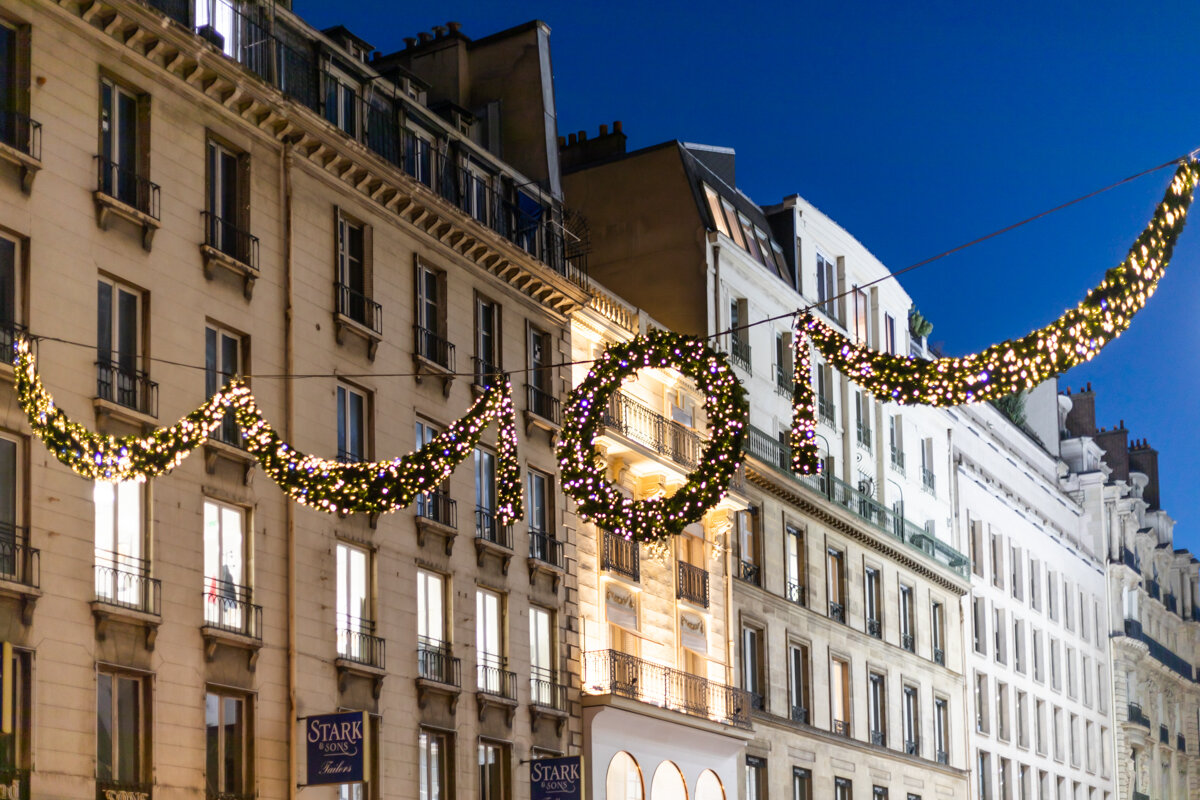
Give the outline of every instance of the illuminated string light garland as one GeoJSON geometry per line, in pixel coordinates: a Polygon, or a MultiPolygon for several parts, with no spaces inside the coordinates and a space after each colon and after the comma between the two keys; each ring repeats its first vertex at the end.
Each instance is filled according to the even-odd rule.
{"type": "Polygon", "coordinates": [[[814,400],[810,373],[799,371],[802,360],[807,361],[809,339],[831,366],[884,401],[942,407],[991,400],[1013,392],[1030,389],[1045,380],[1093,358],[1105,345],[1128,328],[1134,315],[1144,307],[1168,265],[1177,238],[1182,231],[1200,174],[1200,164],[1190,159],[1181,163],[1148,225],[1137,238],[1123,262],[1108,271],[1103,280],[1076,306],[1048,325],[1021,338],[1002,342],[970,356],[930,360],[886,354],[855,343],[809,312],[803,316],[795,339],[797,367],[791,437],[793,468],[806,474],[820,470],[815,442],[814,400]]]}
{"type": "Polygon", "coordinates": [[[261,413],[248,387],[235,379],[204,404],[172,426],[142,437],[99,434],[72,420],[55,403],[41,381],[27,340],[16,342],[15,376],[18,399],[33,431],[57,459],[86,479],[105,481],[142,481],[171,471],[216,430],[227,413],[232,413],[245,434],[246,448],[289,497],[298,502],[331,513],[386,513],[411,504],[420,493],[432,491],[472,454],[486,426],[494,421],[499,427],[497,461],[498,505],[496,512],[501,524],[508,524],[524,516],[512,387],[507,380],[483,392],[466,414],[415,452],[389,461],[342,463],[300,453],[280,439],[261,413]]]}
{"type": "Polygon", "coordinates": [[[744,390],[723,356],[698,339],[664,331],[654,331],[626,343],[608,347],[585,378],[573,391],[568,400],[556,452],[559,462],[563,492],[576,500],[579,513],[610,532],[636,541],[655,542],[682,531],[685,526],[698,521],[723,498],[741,460],[748,406],[744,390]],[[607,480],[592,443],[603,427],[608,402],[626,377],[647,368],[673,368],[694,380],[705,397],[704,406],[712,436],[685,484],[670,496],[634,501],[607,480]]]}

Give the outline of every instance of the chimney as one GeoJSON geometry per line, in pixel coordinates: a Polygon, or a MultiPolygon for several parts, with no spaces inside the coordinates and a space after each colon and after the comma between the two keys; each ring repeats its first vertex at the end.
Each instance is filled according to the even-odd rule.
{"type": "Polygon", "coordinates": [[[586,131],[569,134],[565,148],[560,143],[560,163],[563,173],[618,156],[623,155],[626,151],[626,137],[622,131],[622,122],[614,121],[610,129],[608,124],[601,124],[598,129],[598,134],[595,138],[589,139],[586,131]]]}
{"type": "Polygon", "coordinates": [[[444,38],[447,29],[443,26],[433,26],[433,30],[436,39],[440,39],[444,38]]]}
{"type": "Polygon", "coordinates": [[[432,35],[427,32],[420,32],[418,35],[421,43],[423,44],[432,41],[432,35]]]}
{"type": "Polygon", "coordinates": [[[1140,446],[1132,450],[1129,454],[1129,470],[1145,474],[1148,480],[1143,496],[1151,511],[1160,508],[1158,462],[1158,454],[1156,450],[1148,445],[1147,441],[1143,439],[1140,446]]]}
{"type": "Polygon", "coordinates": [[[1072,407],[1065,420],[1065,427],[1072,438],[1083,436],[1094,436],[1097,431],[1095,423],[1095,396],[1090,387],[1090,382],[1086,389],[1079,392],[1072,397],[1072,407]]]}
{"type": "Polygon", "coordinates": [[[404,37],[404,41],[407,48],[411,48],[416,45],[418,40],[414,37],[404,37]]]}
{"type": "Polygon", "coordinates": [[[447,22],[447,27],[451,35],[458,34],[460,33],[462,26],[461,22],[453,21],[447,22]]]}

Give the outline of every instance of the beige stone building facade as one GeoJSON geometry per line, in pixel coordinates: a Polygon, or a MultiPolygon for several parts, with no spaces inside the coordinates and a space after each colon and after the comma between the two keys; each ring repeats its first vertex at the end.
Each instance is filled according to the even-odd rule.
{"type": "Polygon", "coordinates": [[[170,474],[142,484],[92,484],[73,474],[32,437],[7,379],[0,425],[0,638],[13,652],[3,671],[14,680],[13,733],[3,735],[0,797],[203,798],[295,797],[304,778],[303,718],[341,710],[366,711],[371,742],[365,782],[302,789],[308,798],[527,797],[529,758],[577,752],[581,742],[578,707],[574,522],[557,484],[551,442],[569,375],[555,366],[570,354],[568,315],[587,303],[582,244],[564,215],[558,183],[548,29],[537,22],[472,42],[453,25],[422,34],[402,52],[382,57],[344,28],[318,33],[277,2],[0,2],[5,110],[0,116],[0,294],[6,343],[21,329],[39,336],[40,373],[64,411],[90,427],[123,435],[168,424],[197,406],[230,375],[246,375],[261,408],[283,437],[300,450],[349,462],[407,454],[465,412],[481,389],[511,371],[519,416],[526,519],[507,528],[496,519],[495,429],[438,491],[389,516],[328,516],[288,501],[227,428],[170,474]]]}

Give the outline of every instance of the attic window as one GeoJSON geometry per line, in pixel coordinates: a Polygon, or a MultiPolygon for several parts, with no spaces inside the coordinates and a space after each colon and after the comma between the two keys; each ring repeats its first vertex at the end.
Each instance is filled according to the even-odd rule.
{"type": "Polygon", "coordinates": [[[707,204],[717,230],[730,238],[730,231],[723,214],[719,197],[715,191],[706,184],[702,184],[705,195],[707,204]]]}

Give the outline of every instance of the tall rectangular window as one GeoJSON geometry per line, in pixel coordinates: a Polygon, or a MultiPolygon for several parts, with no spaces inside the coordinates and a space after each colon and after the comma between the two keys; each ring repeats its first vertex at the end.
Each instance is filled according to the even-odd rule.
{"type": "Polygon", "coordinates": [[[140,676],[100,670],[97,674],[97,698],[96,757],[98,790],[149,791],[148,779],[151,772],[149,763],[151,726],[150,722],[149,679],[140,676]]]}
{"type": "Polygon", "coordinates": [[[337,409],[337,440],[338,460],[344,463],[367,461],[368,402],[366,393],[339,382],[336,389],[337,409]]]}
{"type": "Polygon", "coordinates": [[[737,550],[736,554],[741,564],[742,577],[758,584],[759,578],[758,574],[760,555],[760,545],[757,525],[758,509],[752,510],[741,510],[735,513],[734,519],[737,550]]]}
{"type": "Polygon", "coordinates": [[[353,138],[358,138],[360,126],[360,104],[357,86],[349,77],[337,72],[327,71],[324,76],[325,86],[324,112],[327,120],[353,138]]]}
{"type": "Polygon", "coordinates": [[[755,708],[762,710],[765,706],[765,698],[766,686],[764,672],[764,635],[761,629],[748,625],[742,627],[742,670],[743,688],[752,695],[751,701],[755,708]]]}
{"type": "Polygon", "coordinates": [[[810,691],[811,683],[809,653],[807,644],[795,643],[789,646],[789,697],[791,708],[791,720],[807,724],[810,723],[811,698],[810,691]]]}
{"type": "Polygon", "coordinates": [[[918,755],[920,742],[920,719],[918,695],[916,687],[906,685],[903,690],[903,719],[905,752],[910,755],[918,755]]]}
{"type": "Polygon", "coordinates": [[[100,87],[101,101],[100,132],[100,192],[143,212],[149,212],[148,192],[143,186],[148,153],[148,131],[143,130],[150,115],[141,108],[145,102],[132,92],[107,78],[102,78],[100,87]]]}
{"type": "Polygon", "coordinates": [[[479,784],[478,800],[511,800],[511,744],[495,742],[480,739],[478,747],[479,784]]]}
{"type": "Polygon", "coordinates": [[[29,26],[18,26],[0,21],[0,110],[0,141],[36,158],[40,158],[40,149],[34,149],[35,143],[31,137],[31,121],[27,115],[29,108],[29,26]]]}
{"type": "Polygon", "coordinates": [[[850,722],[850,699],[851,695],[849,662],[843,659],[835,657],[831,659],[830,693],[831,715],[834,733],[849,737],[851,733],[850,722]]]}
{"type": "Polygon", "coordinates": [[[133,481],[114,483],[96,481],[94,485],[96,592],[97,600],[141,610],[158,613],[152,604],[153,597],[149,580],[149,564],[143,557],[144,532],[143,527],[144,505],[143,495],[145,484],[133,481]]]}
{"type": "Polygon", "coordinates": [[[990,536],[990,542],[991,550],[990,554],[991,574],[992,584],[999,588],[1004,588],[1003,544],[1002,536],[993,532],[990,536]]]}
{"type": "Polygon", "coordinates": [[[445,643],[448,639],[445,621],[445,577],[441,574],[418,568],[417,577],[417,630],[419,640],[439,644],[445,643]]]}
{"type": "Polygon", "coordinates": [[[555,371],[551,337],[549,333],[531,325],[528,331],[528,355],[527,364],[529,371],[529,410],[546,420],[557,422],[558,418],[554,383],[555,371]]]}
{"type": "Polygon", "coordinates": [[[898,355],[897,342],[897,331],[895,318],[890,314],[885,313],[884,318],[884,348],[886,353],[893,355],[898,355]]]}
{"type": "Polygon", "coordinates": [[[986,733],[990,730],[989,717],[990,699],[988,691],[988,679],[986,675],[981,673],[976,673],[975,677],[974,698],[977,732],[986,733]]]}
{"type": "Polygon", "coordinates": [[[1016,693],[1016,715],[1017,743],[1020,747],[1029,748],[1029,700],[1026,692],[1018,690],[1016,693]]]}
{"type": "Polygon", "coordinates": [[[746,756],[746,791],[745,796],[746,800],[767,800],[768,795],[767,772],[767,763],[765,759],[751,756],[746,756]]]}
{"type": "MultiPolygon", "coordinates": [[[[244,374],[242,353],[243,343],[241,336],[215,325],[206,325],[205,330],[205,389],[206,397],[212,397],[233,378],[244,374]]],[[[233,413],[228,411],[213,437],[224,443],[242,447],[242,434],[233,413]]]]}
{"type": "Polygon", "coordinates": [[[856,418],[856,438],[858,445],[870,450],[873,444],[873,437],[871,427],[872,403],[869,395],[864,391],[854,391],[856,418]]]}
{"type": "Polygon", "coordinates": [[[853,291],[851,296],[854,304],[853,337],[857,344],[869,345],[871,329],[870,323],[869,294],[865,291],[856,287],[853,291]]]}
{"type": "Polygon", "coordinates": [[[561,566],[561,557],[555,535],[555,528],[551,502],[553,496],[551,475],[530,469],[527,478],[527,497],[526,518],[528,522],[530,542],[530,557],[561,566]]]}
{"type": "Polygon", "coordinates": [[[846,598],[844,555],[843,551],[832,547],[827,547],[827,593],[829,600],[829,617],[835,621],[845,623],[846,619],[846,610],[845,606],[846,598]]]}
{"type": "Polygon", "coordinates": [[[948,759],[950,735],[948,701],[943,698],[934,698],[934,734],[935,758],[939,763],[948,764],[948,759]]]}
{"type": "Polygon", "coordinates": [[[833,320],[838,321],[837,306],[837,270],[836,263],[826,258],[818,252],[816,256],[817,266],[817,293],[818,304],[825,315],[833,320]]]}
{"type": "Polygon", "coordinates": [[[506,666],[503,598],[499,593],[479,587],[476,591],[476,643],[478,690],[496,694],[507,694],[506,677],[504,670],[506,666]]]}
{"type": "Polygon", "coordinates": [[[206,784],[209,797],[243,797],[253,794],[252,768],[254,761],[252,748],[254,742],[249,711],[249,699],[244,695],[231,693],[222,689],[211,689],[206,693],[205,712],[206,734],[206,784]]]}
{"type": "Polygon", "coordinates": [[[853,795],[852,780],[835,776],[834,781],[834,800],[853,800],[853,795]]]}
{"type": "Polygon", "coordinates": [[[97,285],[97,397],[148,414],[156,413],[151,400],[152,389],[146,376],[141,370],[143,297],[141,292],[106,278],[100,278],[97,285]]]}
{"type": "Polygon", "coordinates": [[[940,665],[945,665],[946,632],[945,607],[943,603],[934,600],[931,604],[931,633],[933,652],[933,660],[940,665]]]}
{"type": "Polygon", "coordinates": [[[502,370],[502,352],[500,332],[501,308],[499,304],[477,295],[475,306],[475,365],[474,376],[476,385],[485,388],[495,385],[499,381],[502,370]]]}
{"type": "MultiPolygon", "coordinates": [[[[435,487],[433,491],[418,494],[415,500],[415,507],[417,516],[435,521],[452,528],[457,528],[457,511],[456,506],[449,496],[449,480],[448,478],[435,487]]],[[[415,422],[415,449],[419,450],[432,442],[440,432],[435,425],[418,418],[415,422]]]]}
{"type": "Polygon", "coordinates": [[[810,770],[798,767],[793,767],[793,787],[792,800],[813,800],[812,789],[812,778],[810,770]]]}
{"type": "Polygon", "coordinates": [[[991,790],[992,783],[991,778],[991,765],[990,754],[983,751],[977,751],[976,777],[978,784],[978,800],[993,800],[991,790]]]}
{"type": "Polygon", "coordinates": [[[376,329],[381,321],[376,319],[376,306],[370,299],[372,294],[370,262],[371,256],[371,230],[368,225],[337,210],[338,312],[353,321],[369,328],[376,329]]]}
{"type": "MultiPolygon", "coordinates": [[[[12,692],[7,699],[11,704],[11,732],[0,734],[0,774],[8,773],[4,780],[9,787],[15,786],[15,790],[8,795],[12,798],[28,797],[28,777],[13,776],[13,770],[30,770],[32,765],[32,704],[31,653],[12,647],[10,659],[0,658],[0,685],[9,684],[12,692]]],[[[9,648],[0,647],[0,653],[4,653],[9,648]]]]}
{"type": "Polygon", "coordinates": [[[881,588],[879,569],[867,566],[864,571],[865,614],[868,634],[879,639],[882,635],[882,626],[880,602],[881,588]]]}
{"type": "Polygon", "coordinates": [[[445,273],[432,269],[419,261],[416,268],[416,320],[416,354],[422,358],[446,369],[453,368],[450,359],[451,348],[446,339],[446,304],[445,273]]]}
{"type": "Polygon", "coordinates": [[[803,529],[787,525],[785,533],[785,573],[787,598],[793,602],[803,605],[807,604],[807,562],[806,541],[803,529]]]}
{"type": "Polygon", "coordinates": [[[26,575],[25,553],[24,548],[28,546],[27,533],[21,511],[21,499],[23,495],[23,471],[24,449],[16,440],[0,435],[0,579],[24,583],[30,580],[30,576],[26,575]]]}
{"type": "Polygon", "coordinates": [[[419,732],[418,741],[418,800],[450,800],[454,795],[453,777],[454,771],[452,767],[454,758],[453,747],[454,735],[448,732],[422,727],[419,732]]]}
{"type": "Polygon", "coordinates": [[[915,652],[915,606],[912,586],[901,584],[899,588],[900,614],[900,632],[902,648],[910,652],[915,652]]]}
{"type": "Polygon", "coordinates": [[[997,681],[996,686],[997,737],[1005,742],[1010,740],[1010,729],[1009,688],[1006,683],[997,681]]]}
{"type": "Polygon", "coordinates": [[[478,446],[474,452],[476,537],[492,542],[501,543],[501,532],[497,515],[496,455],[491,451],[478,446]]]}
{"type": "MultiPolygon", "coordinates": [[[[22,264],[23,244],[4,236],[0,236],[0,344],[6,352],[6,358],[11,360],[14,340],[17,333],[25,329],[21,323],[24,319],[21,287],[23,274],[22,264]]],[[[0,112],[0,128],[3,128],[3,112],[0,112]]],[[[0,31],[5,26],[0,23],[0,31]]]]}
{"type": "Polygon", "coordinates": [[[534,606],[530,606],[530,656],[531,698],[535,704],[558,708],[561,704],[561,699],[557,695],[557,671],[555,667],[554,624],[554,611],[534,606]]]}
{"type": "Polygon", "coordinates": [[[986,600],[982,597],[976,596],[972,600],[973,643],[975,652],[983,655],[987,654],[986,600]]]}
{"type": "Polygon", "coordinates": [[[337,632],[337,649],[339,656],[369,663],[376,660],[374,650],[374,628],[373,601],[371,585],[371,559],[369,551],[364,548],[338,541],[336,548],[337,591],[336,596],[337,632]]]}
{"type": "Polygon", "coordinates": [[[253,635],[260,633],[253,629],[248,550],[248,531],[245,508],[206,498],[203,505],[204,523],[204,598],[206,623],[226,630],[253,635]]]}
{"type": "Polygon", "coordinates": [[[207,144],[207,175],[205,244],[230,257],[256,267],[251,258],[251,238],[249,234],[249,158],[210,138],[207,144]]]}
{"type": "Polygon", "coordinates": [[[1010,571],[1010,590],[1013,597],[1019,600],[1023,599],[1024,581],[1022,572],[1023,562],[1023,553],[1022,549],[1014,545],[1010,545],[1009,561],[1010,571]]]}
{"type": "Polygon", "coordinates": [[[880,746],[886,746],[886,721],[887,709],[886,684],[884,675],[872,672],[868,675],[868,721],[871,743],[880,746]]]}

